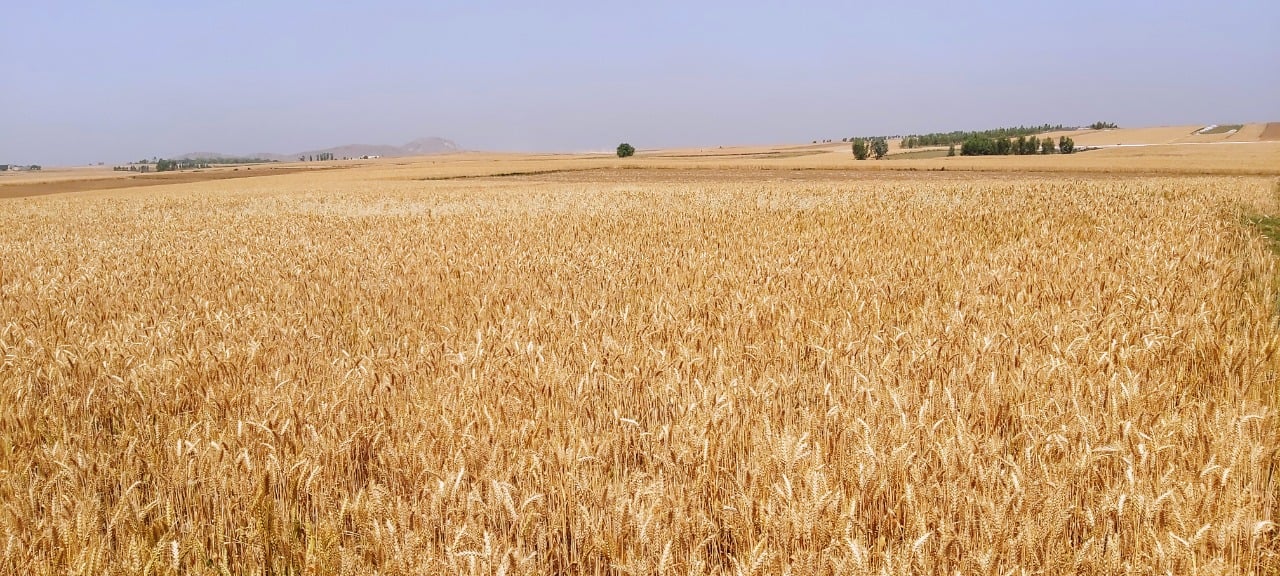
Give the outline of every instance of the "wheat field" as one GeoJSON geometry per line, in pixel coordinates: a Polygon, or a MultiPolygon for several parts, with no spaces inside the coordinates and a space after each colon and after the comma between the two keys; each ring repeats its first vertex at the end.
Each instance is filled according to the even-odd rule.
{"type": "Polygon", "coordinates": [[[757,170],[606,170],[422,181],[438,168],[381,165],[355,170],[4,200],[0,214],[0,573],[21,574],[1252,574],[1280,570],[1277,538],[1277,258],[1244,219],[1249,211],[1276,209],[1277,184],[1267,177],[770,172],[757,170]]]}

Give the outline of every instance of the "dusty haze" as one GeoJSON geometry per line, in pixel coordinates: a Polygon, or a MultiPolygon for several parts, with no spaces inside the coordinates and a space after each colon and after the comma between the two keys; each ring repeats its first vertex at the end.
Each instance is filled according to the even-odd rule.
{"type": "Polygon", "coordinates": [[[1102,2],[961,4],[925,1],[911,5],[817,2],[800,7],[711,2],[690,6],[678,2],[566,4],[550,7],[493,3],[423,7],[410,2],[350,3],[221,3],[215,7],[127,1],[108,7],[16,3],[0,19],[0,54],[7,56],[0,82],[0,162],[60,164],[116,161],[205,150],[233,153],[308,151],[353,143],[398,144],[428,135],[449,138],[470,149],[555,151],[607,150],[624,140],[646,147],[806,141],[863,134],[984,128],[998,125],[1114,121],[1128,126],[1277,120],[1280,9],[1274,3],[1102,2]]]}

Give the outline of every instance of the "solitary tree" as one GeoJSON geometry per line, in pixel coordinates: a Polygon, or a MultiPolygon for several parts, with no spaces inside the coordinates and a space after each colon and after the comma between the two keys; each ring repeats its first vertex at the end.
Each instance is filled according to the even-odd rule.
{"type": "Polygon", "coordinates": [[[1059,144],[1059,148],[1062,154],[1071,154],[1075,151],[1074,144],[1073,140],[1069,137],[1064,136],[1060,138],[1059,144]]]}
{"type": "Polygon", "coordinates": [[[628,143],[625,142],[618,145],[616,153],[619,158],[624,158],[632,156],[635,154],[635,148],[628,143]]]}
{"type": "Polygon", "coordinates": [[[869,154],[869,150],[867,142],[863,139],[854,139],[852,146],[852,150],[853,154],[857,160],[864,160],[868,158],[869,154]]]}
{"type": "Polygon", "coordinates": [[[954,143],[953,143],[949,145],[947,157],[952,157],[956,156],[956,148],[954,143]]]}
{"type": "Polygon", "coordinates": [[[877,159],[882,159],[888,152],[889,147],[886,139],[882,137],[872,139],[872,151],[876,158],[877,159]]]}

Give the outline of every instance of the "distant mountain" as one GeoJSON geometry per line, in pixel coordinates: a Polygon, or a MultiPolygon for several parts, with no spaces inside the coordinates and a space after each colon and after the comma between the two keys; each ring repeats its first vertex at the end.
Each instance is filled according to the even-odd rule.
{"type": "Polygon", "coordinates": [[[322,149],[304,151],[290,154],[268,153],[258,153],[241,155],[212,152],[199,152],[184,154],[175,158],[180,160],[226,158],[258,158],[266,160],[295,161],[299,158],[328,153],[339,159],[348,158],[360,158],[365,156],[402,157],[451,153],[461,151],[457,144],[447,139],[435,137],[417,139],[400,146],[383,145],[352,144],[322,149]]]}
{"type": "Polygon", "coordinates": [[[437,137],[418,138],[402,146],[401,149],[408,153],[407,155],[424,155],[457,152],[459,149],[455,143],[449,140],[437,137]]]}

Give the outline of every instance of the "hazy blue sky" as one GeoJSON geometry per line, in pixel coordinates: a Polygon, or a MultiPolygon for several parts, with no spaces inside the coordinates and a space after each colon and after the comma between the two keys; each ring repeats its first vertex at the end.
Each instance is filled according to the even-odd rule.
{"type": "Polygon", "coordinates": [[[605,1],[579,2],[293,2],[6,1],[0,15],[0,162],[87,163],[198,151],[285,152],[350,143],[398,143],[436,134],[475,150],[608,150],[624,139],[639,147],[787,142],[868,134],[983,128],[1024,123],[1087,123],[1099,119],[1134,125],[1280,121],[1280,1],[1067,1],[1047,2],[880,1],[764,2],[605,1]]]}

